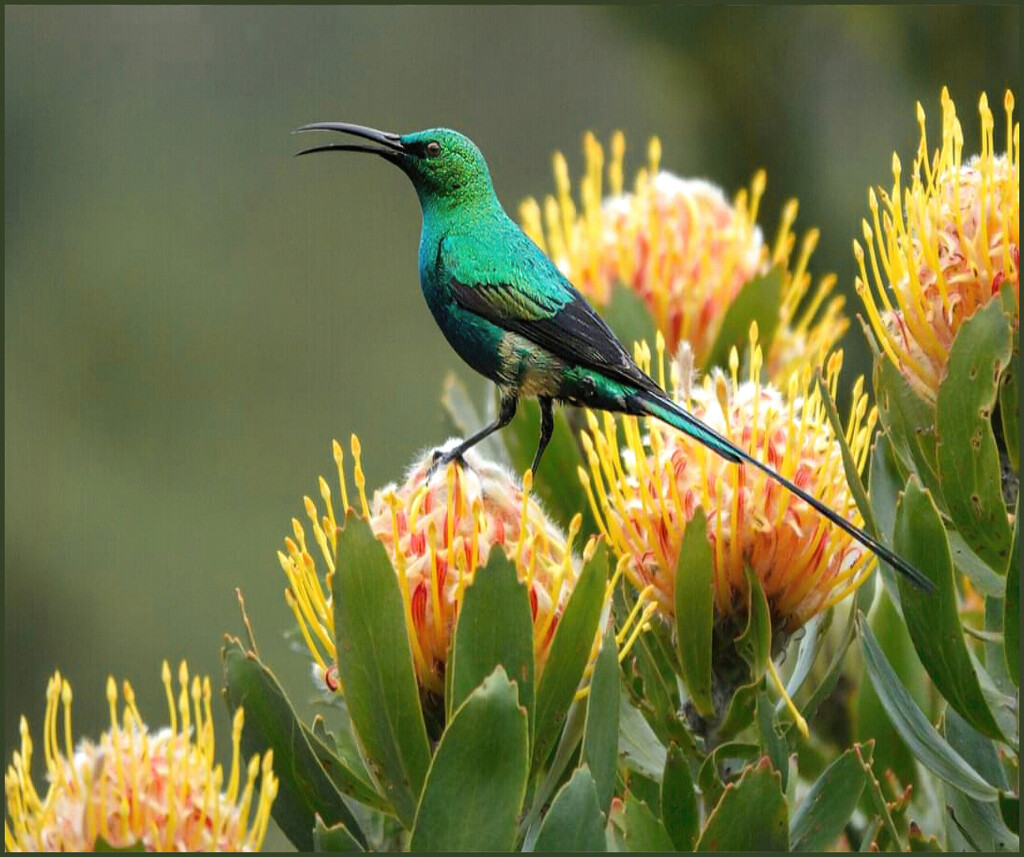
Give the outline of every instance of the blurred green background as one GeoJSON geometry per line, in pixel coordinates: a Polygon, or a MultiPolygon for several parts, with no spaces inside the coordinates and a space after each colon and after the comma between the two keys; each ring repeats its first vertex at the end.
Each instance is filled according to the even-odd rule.
{"type": "MultiPolygon", "coordinates": [[[[218,675],[221,634],[241,630],[233,588],[242,587],[264,655],[296,698],[308,695],[308,664],[281,637],[291,623],[275,553],[319,475],[333,471],[330,440],[360,434],[369,487],[397,478],[416,451],[446,436],[438,400],[444,375],[454,369],[480,393],[483,387],[448,349],[423,303],[415,270],[420,214],[408,180],[380,160],[357,156],[292,159],[301,142],[289,130],[310,120],[347,120],[399,131],[446,124],[472,135],[488,158],[498,194],[513,213],[522,197],[550,192],[550,153],[562,148],[578,176],[582,132],[627,132],[627,175],[641,165],[647,136],[661,135],[666,169],[711,178],[732,195],[761,166],[769,172],[761,223],[772,236],[783,201],[799,197],[798,234],[816,224],[823,232],[811,269],[835,273],[852,296],[853,253],[869,185],[890,183],[894,148],[909,166],[918,138],[913,104],[922,100],[936,141],[940,87],[949,84],[971,153],[978,149],[977,98],[986,89],[1002,129],[1002,92],[1019,81],[1019,13],[1016,8],[699,9],[531,8],[5,8],[5,330],[4,759],[9,761],[21,712],[38,732],[47,674],[59,667],[74,683],[76,733],[96,734],[105,722],[105,675],[131,678],[151,723],[164,723],[159,661],[187,658],[193,670],[218,675]]],[[[854,329],[846,343],[861,371],[866,366],[861,333],[854,329]]]]}

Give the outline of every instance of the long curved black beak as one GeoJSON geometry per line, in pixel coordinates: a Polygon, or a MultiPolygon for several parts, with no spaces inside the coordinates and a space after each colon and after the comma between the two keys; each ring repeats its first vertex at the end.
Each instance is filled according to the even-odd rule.
{"type": "Polygon", "coordinates": [[[305,125],[297,129],[294,133],[300,133],[314,131],[333,131],[351,135],[374,142],[377,146],[356,143],[346,144],[327,144],[306,149],[297,153],[297,156],[326,151],[352,151],[376,154],[396,163],[403,157],[411,154],[402,143],[399,135],[374,129],[356,124],[336,122],[319,122],[305,125]]]}

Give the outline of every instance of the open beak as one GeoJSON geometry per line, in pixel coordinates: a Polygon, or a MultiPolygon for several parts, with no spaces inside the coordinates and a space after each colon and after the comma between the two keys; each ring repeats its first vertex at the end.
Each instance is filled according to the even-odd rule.
{"type": "Polygon", "coordinates": [[[356,124],[336,122],[319,122],[306,125],[296,129],[295,133],[314,131],[331,131],[344,133],[370,141],[377,146],[358,143],[338,143],[321,145],[300,151],[296,155],[304,155],[317,152],[330,151],[346,151],[365,152],[379,155],[396,164],[403,157],[411,154],[402,143],[399,135],[381,131],[356,124]]]}

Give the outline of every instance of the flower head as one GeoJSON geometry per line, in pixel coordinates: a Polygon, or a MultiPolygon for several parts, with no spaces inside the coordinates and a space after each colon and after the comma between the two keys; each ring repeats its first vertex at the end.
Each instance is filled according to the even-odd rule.
{"type": "Polygon", "coordinates": [[[34,747],[25,718],[21,719],[21,751],[16,752],[4,778],[8,817],[5,821],[5,843],[7,851],[95,851],[99,838],[119,850],[141,845],[148,851],[258,851],[265,836],[278,784],[272,770],[272,752],[251,758],[243,779],[240,773],[240,741],[244,715],[240,708],[234,718],[232,766],[225,789],[223,769],[214,763],[214,737],[210,705],[210,679],[189,678],[184,662],[179,669],[180,692],[175,702],[169,666],[164,662],[163,673],[171,725],[151,734],[138,712],[131,686],[124,682],[124,706],[120,721],[117,714],[118,692],[112,677],[106,685],[112,727],[95,743],[87,740],[72,748],[71,685],[57,672],[48,685],[43,747],[49,785],[45,795],[37,792],[30,773],[34,747]],[[261,787],[251,822],[250,817],[257,776],[262,769],[261,787]]]}
{"type": "MultiPolygon", "coordinates": [[[[874,565],[872,555],[805,503],[759,471],[729,463],[688,436],[651,418],[644,433],[636,417],[622,420],[623,447],[619,446],[615,421],[607,414],[602,424],[590,414],[590,431],[583,437],[591,472],[580,471],[596,517],[626,564],[626,574],[643,595],[654,600],[664,616],[673,616],[676,566],[685,531],[698,506],[705,511],[713,557],[716,614],[725,620],[738,614],[746,602],[745,564],[753,568],[766,594],[774,626],[792,632],[816,613],[843,598],[864,581],[874,565]]],[[[735,348],[730,359],[730,377],[718,369],[689,390],[689,371],[677,361],[672,367],[677,400],[714,429],[856,523],[859,518],[845,478],[840,449],[832,433],[817,387],[811,385],[811,368],[791,376],[786,393],[759,382],[762,357],[754,325],[751,332],[750,379],[740,381],[735,348]]],[[[860,468],[864,464],[876,416],[857,380],[846,438],[860,468]]],[[[828,361],[827,382],[834,395],[842,359],[838,352],[828,361]]],[[[649,352],[637,354],[643,364],[650,363],[649,352]]],[[[658,360],[663,365],[660,337],[658,360]]]]}
{"type": "Polygon", "coordinates": [[[875,334],[884,351],[920,395],[932,402],[945,375],[950,348],[961,323],[1009,284],[1019,313],[1019,125],[1012,120],[1014,97],[1008,90],[1004,98],[1006,117],[1006,149],[1001,155],[995,152],[995,121],[984,93],[980,98],[981,152],[963,163],[963,135],[952,99],[945,87],[942,92],[942,146],[929,157],[923,107],[916,105],[921,137],[909,187],[901,187],[902,173],[900,158],[893,156],[894,183],[891,193],[869,191],[870,222],[861,222],[868,255],[856,240],[853,248],[861,271],[856,284],[875,334]]]}
{"type": "MultiPolygon", "coordinates": [[[[432,458],[429,453],[413,464],[401,485],[391,484],[379,490],[367,502],[356,437],[352,439],[356,480],[363,514],[392,560],[403,596],[406,626],[420,687],[437,694],[443,694],[445,666],[452,634],[465,590],[494,548],[504,550],[528,589],[534,628],[535,663],[538,675],[543,669],[558,622],[581,571],[582,560],[572,549],[580,525],[580,515],[571,522],[567,536],[550,520],[530,492],[530,475],[521,484],[503,467],[470,450],[464,455],[465,467],[456,462],[428,476],[432,458]]],[[[302,525],[293,519],[294,539],[286,539],[286,550],[278,556],[291,584],[286,594],[323,681],[329,690],[338,690],[330,580],[338,551],[337,530],[329,487],[322,478],[319,489],[328,513],[321,518],[314,502],[306,497],[306,509],[327,574],[321,583],[302,525]]],[[[334,447],[344,507],[348,507],[342,448],[335,440],[334,447]]]]}
{"type": "Polygon", "coordinates": [[[796,240],[791,228],[798,209],[795,199],[786,204],[774,246],[766,245],[756,219],[766,180],[764,171],[756,174],[748,190],[741,190],[731,203],[719,188],[705,180],[681,178],[659,169],[661,146],[656,137],[649,142],[648,169],[639,171],[633,193],[623,193],[624,136],[620,133],[613,135],[608,177],[611,195],[602,199],[603,149],[591,133],[583,139],[587,168],[580,184],[581,214],[572,199],[568,167],[560,152],[553,158],[557,195],[546,198],[543,220],[539,205],[530,198],[520,208],[524,228],[582,293],[601,307],[609,302],[615,282],[624,284],[643,299],[672,351],[682,339],[688,341],[700,366],[706,362],[728,308],[746,283],[777,265],[784,276],[777,332],[767,347],[769,376],[787,376],[790,368],[809,353],[824,355],[844,333],[848,323],[842,313],[843,297],[829,297],[836,283],[834,275],[823,278],[806,303],[812,280],[806,266],[819,238],[815,229],[805,235],[794,267],[789,264],[796,240]]]}

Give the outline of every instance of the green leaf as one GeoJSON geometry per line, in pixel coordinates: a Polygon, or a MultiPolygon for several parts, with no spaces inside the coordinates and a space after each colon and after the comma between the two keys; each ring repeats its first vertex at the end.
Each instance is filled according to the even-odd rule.
{"type": "Polygon", "coordinates": [[[675,850],[680,851],[692,851],[698,835],[700,818],[695,786],[690,768],[682,752],[675,743],[669,745],[661,789],[661,815],[663,823],[675,850]]]}
{"type": "Polygon", "coordinates": [[[302,729],[313,753],[328,776],[341,793],[383,812],[392,812],[391,806],[376,790],[368,779],[364,769],[357,771],[351,765],[348,759],[333,751],[327,743],[304,724],[300,723],[302,729]]]}
{"type": "Polygon", "coordinates": [[[547,661],[538,682],[536,698],[536,721],[533,754],[534,764],[543,763],[557,740],[565,718],[582,678],[593,647],[604,603],[608,565],[607,547],[601,543],[583,569],[555,631],[547,661]]]}
{"type": "Polygon", "coordinates": [[[410,851],[509,851],[515,843],[517,818],[525,795],[528,766],[528,724],[526,711],[518,703],[516,689],[500,665],[466,700],[454,714],[439,743],[427,776],[412,832],[410,851]]]}
{"type": "Polygon", "coordinates": [[[989,784],[954,750],[942,738],[925,717],[896,676],[877,643],[864,617],[860,613],[857,625],[861,640],[865,667],[877,694],[891,721],[917,759],[937,776],[971,796],[983,801],[994,801],[999,793],[989,784]]]}
{"type": "Polygon", "coordinates": [[[960,534],[954,528],[947,531],[953,561],[957,570],[967,576],[973,586],[982,594],[988,596],[1002,597],[1005,584],[1004,573],[995,571],[983,560],[974,553],[960,534]]]}
{"type": "Polygon", "coordinates": [[[786,851],[789,847],[789,828],[788,807],[780,785],[780,775],[772,769],[768,758],[746,769],[737,783],[727,785],[721,798],[707,820],[696,847],[696,851],[786,851]]]}
{"type": "MultiPolygon", "coordinates": [[[[463,382],[451,371],[445,378],[441,401],[452,428],[460,437],[468,438],[489,423],[491,419],[480,414],[463,382]]],[[[475,448],[485,458],[506,465],[511,464],[500,433],[495,433],[486,437],[477,444],[475,448]]],[[[482,401],[490,401],[490,383],[482,401]]]]}
{"type": "Polygon", "coordinates": [[[581,759],[588,767],[597,791],[598,804],[602,812],[607,813],[613,796],[618,758],[619,708],[620,685],[618,657],[614,629],[609,629],[601,645],[593,672],[587,702],[587,708],[581,759]]]}
{"type": "MultiPolygon", "coordinates": [[[[862,679],[859,683],[856,700],[855,736],[860,742],[874,741],[873,756],[880,770],[892,770],[904,784],[919,784],[918,767],[914,756],[889,719],[871,682],[862,679]]],[[[883,653],[904,686],[918,705],[927,710],[929,695],[927,674],[921,664],[903,620],[885,589],[879,594],[869,617],[870,626],[883,653]]]]}
{"type": "Polygon", "coordinates": [[[936,586],[935,593],[925,593],[901,577],[898,582],[905,623],[922,663],[938,689],[954,708],[987,736],[1001,738],[1001,732],[984,697],[962,633],[958,611],[959,601],[953,576],[952,562],[943,524],[929,494],[922,489],[916,478],[912,476],[898,505],[894,538],[894,549],[909,562],[922,570],[936,586]]]}
{"type": "Polygon", "coordinates": [[[916,471],[924,483],[942,503],[942,487],[938,474],[936,445],[935,408],[917,395],[896,366],[884,356],[875,361],[874,385],[881,423],[887,431],[895,459],[904,473],[916,471]]]}
{"type": "Polygon", "coordinates": [[[365,841],[357,823],[338,791],[320,764],[303,731],[291,704],[273,673],[254,654],[245,652],[238,640],[229,638],[222,651],[223,669],[226,686],[225,698],[231,712],[244,707],[245,722],[241,742],[245,757],[273,750],[275,761],[274,770],[279,782],[278,794],[272,808],[273,818],[295,847],[301,850],[312,850],[314,821],[316,816],[344,823],[361,843],[365,841]]]}
{"type": "Polygon", "coordinates": [[[366,851],[352,835],[342,822],[328,828],[319,816],[316,816],[313,834],[313,851],[318,852],[349,853],[366,851]]]}
{"type": "MultiPolygon", "coordinates": [[[[997,802],[976,800],[954,788],[946,790],[946,801],[954,820],[947,818],[947,833],[950,850],[961,850],[977,848],[985,852],[1008,851],[1019,853],[1019,839],[1004,822],[997,802]],[[962,830],[970,838],[966,841],[960,836],[962,830]]],[[[947,709],[943,726],[943,733],[950,746],[957,752],[994,787],[1006,791],[1008,786],[996,746],[993,741],[981,735],[953,710],[947,709]]]]}
{"type": "Polygon", "coordinates": [[[1020,618],[1020,542],[1019,538],[1020,510],[1018,501],[1011,558],[1006,577],[1006,587],[1003,599],[1004,611],[1003,620],[1004,654],[1009,675],[1014,683],[1019,686],[1020,618]]]}
{"type": "Polygon", "coordinates": [[[762,751],[770,760],[775,770],[779,772],[781,779],[781,787],[784,792],[787,788],[788,770],[788,746],[785,740],[777,730],[773,706],[767,696],[767,692],[763,691],[757,695],[755,714],[759,741],[762,751]]]}
{"type": "Polygon", "coordinates": [[[624,689],[620,693],[619,738],[619,753],[626,766],[649,777],[656,779],[662,775],[666,762],[666,749],[639,710],[630,703],[628,695],[624,689]]]}
{"type": "Polygon", "coordinates": [[[1012,346],[1012,357],[1003,374],[999,390],[999,401],[1002,435],[1005,443],[1010,464],[1015,473],[1019,473],[1019,447],[1020,425],[1019,421],[1020,383],[1019,325],[1013,325],[1012,346]]]}
{"type": "Polygon", "coordinates": [[[725,792],[725,780],[730,779],[736,772],[744,770],[761,757],[760,745],[754,743],[736,741],[720,743],[705,757],[698,772],[697,782],[704,799],[705,807],[714,807],[725,792]]]}
{"type": "Polygon", "coordinates": [[[609,302],[602,310],[603,317],[630,354],[632,354],[634,343],[645,342],[653,352],[656,345],[656,323],[645,301],[632,289],[616,281],[612,289],[609,302]]]}
{"type": "Polygon", "coordinates": [[[714,594],[712,549],[706,535],[706,519],[703,509],[697,508],[691,521],[687,525],[676,569],[675,602],[676,643],[683,680],[698,712],[705,717],[711,717],[716,713],[711,695],[712,675],[712,639],[714,615],[713,602],[714,594]]]}
{"type": "Polygon", "coordinates": [[[597,788],[588,768],[584,766],[575,770],[570,780],[560,789],[542,823],[539,834],[533,848],[535,852],[559,853],[574,852],[602,852],[606,850],[606,843],[604,818],[599,803],[597,788]]]}
{"type": "Polygon", "coordinates": [[[834,437],[840,447],[846,481],[864,522],[864,529],[871,535],[877,538],[878,532],[871,504],[857,465],[845,437],[845,430],[837,410],[836,405],[826,384],[820,367],[816,373],[816,381],[820,397],[824,405],[826,414],[831,425],[834,437]]]}
{"type": "Polygon", "coordinates": [[[748,588],[748,618],[747,625],[742,635],[736,639],[736,649],[750,666],[754,679],[759,679],[766,673],[771,653],[771,625],[770,610],[765,593],[757,576],[749,566],[745,566],[744,572],[748,588]]]}
{"type": "Polygon", "coordinates": [[[670,852],[675,849],[664,826],[647,804],[631,793],[627,792],[624,801],[625,833],[625,844],[630,852],[670,852]]]}
{"type": "MultiPolygon", "coordinates": [[[[583,517],[583,533],[596,531],[586,494],[578,475],[578,469],[583,463],[574,433],[563,409],[555,407],[553,415],[554,425],[552,436],[534,479],[533,493],[543,504],[545,508],[564,528],[568,527],[573,517],[579,512],[583,517]]],[[[540,407],[536,400],[520,400],[515,419],[501,432],[515,472],[521,475],[532,466],[540,436],[540,407]]]]}
{"type": "Polygon", "coordinates": [[[759,329],[758,341],[766,345],[772,341],[779,321],[779,309],[781,298],[782,274],[776,266],[765,275],[756,277],[745,284],[727,309],[717,335],[702,369],[706,372],[713,366],[727,367],[730,349],[735,346],[742,357],[748,339],[751,322],[756,321],[759,329]]]}
{"type": "MultiPolygon", "coordinates": [[[[791,699],[795,698],[809,675],[819,650],[819,645],[831,626],[833,611],[829,610],[814,615],[805,625],[797,647],[796,660],[792,672],[786,682],[786,695],[791,699]]],[[[785,717],[787,722],[792,722],[786,715],[788,708],[784,699],[779,698],[775,706],[775,715],[781,719],[785,717]]]]}
{"type": "Polygon", "coordinates": [[[529,598],[526,586],[518,580],[516,568],[502,550],[491,550],[486,565],[476,571],[473,581],[465,591],[457,622],[448,669],[453,673],[450,692],[446,707],[449,717],[490,673],[500,664],[517,685],[519,702],[527,711],[532,726],[534,706],[534,663],[533,628],[529,598]]]}
{"type": "Polygon", "coordinates": [[[946,504],[951,519],[969,546],[994,569],[1001,572],[1006,566],[1010,549],[1011,533],[1002,492],[1002,480],[999,454],[991,424],[991,415],[997,399],[1000,374],[1012,356],[1008,321],[1000,302],[993,300],[962,323],[950,349],[946,376],[939,386],[936,408],[936,424],[939,435],[938,462],[946,504]]]}
{"type": "Polygon", "coordinates": [[[402,597],[396,575],[384,548],[365,521],[349,510],[344,529],[338,533],[337,567],[333,580],[333,594],[337,663],[350,717],[362,745],[369,768],[384,785],[385,791],[403,825],[411,827],[430,758],[430,753],[406,629],[402,597]]]}
{"type": "Polygon", "coordinates": [[[865,771],[854,750],[849,749],[833,761],[812,785],[792,820],[790,827],[791,851],[829,851],[856,809],[865,784],[865,771]]]}

